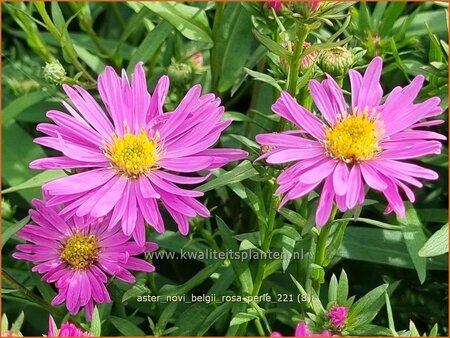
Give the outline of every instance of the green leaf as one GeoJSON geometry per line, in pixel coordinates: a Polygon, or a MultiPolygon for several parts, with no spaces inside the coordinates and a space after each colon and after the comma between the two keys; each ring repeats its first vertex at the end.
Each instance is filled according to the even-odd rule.
{"type": "Polygon", "coordinates": [[[144,331],[143,331],[138,327],[130,321],[125,319],[113,316],[110,316],[109,319],[119,332],[125,336],[144,336],[146,335],[144,331]]]}
{"type": "Polygon", "coordinates": [[[250,161],[244,159],[241,163],[231,170],[204,184],[196,188],[196,190],[204,192],[212,190],[230,184],[239,182],[252,177],[259,176],[258,171],[256,171],[250,161]]]}
{"type": "MultiPolygon", "coordinates": [[[[9,324],[8,319],[5,313],[2,315],[1,326],[1,331],[2,335],[8,331],[9,329],[9,324]]],[[[2,289],[2,293],[4,292],[2,289]]]]}
{"type": "Polygon", "coordinates": [[[347,274],[346,274],[345,270],[342,270],[340,275],[338,284],[337,289],[337,304],[341,305],[346,303],[348,295],[348,291],[349,291],[347,274]]]}
{"type": "Polygon", "coordinates": [[[291,56],[291,52],[290,52],[285,48],[278,43],[272,40],[255,29],[253,29],[253,33],[258,40],[270,51],[275,54],[286,59],[288,61],[290,60],[291,56]]]}
{"type": "Polygon", "coordinates": [[[252,320],[258,319],[258,316],[256,315],[244,312],[240,312],[234,316],[230,323],[230,326],[233,326],[242,324],[248,322],[252,320]]]}
{"type": "Polygon", "coordinates": [[[379,35],[382,37],[387,36],[392,29],[396,21],[402,14],[407,4],[406,2],[389,2],[386,10],[383,14],[379,31],[379,35]]]}
{"type": "Polygon", "coordinates": [[[274,78],[269,75],[260,72],[254,71],[244,67],[244,70],[251,76],[256,80],[269,84],[274,87],[279,91],[281,92],[282,90],[281,86],[280,86],[274,78]]]}
{"type": "Polygon", "coordinates": [[[387,284],[383,284],[372,290],[361,298],[350,308],[349,313],[347,320],[347,326],[352,328],[367,324],[374,318],[381,307],[384,303],[384,294],[387,289],[389,285],[387,284]]]}
{"type": "MultiPolygon", "coordinates": [[[[337,253],[338,256],[354,260],[385,264],[403,268],[414,269],[414,266],[406,247],[402,232],[399,231],[387,230],[376,228],[355,227],[347,227],[342,244],[337,253]]],[[[442,256],[442,260],[437,259],[429,260],[428,269],[444,270],[448,269],[447,260],[442,256]]],[[[421,244],[417,250],[418,251],[423,244],[421,244]]]]}
{"type": "MultiPolygon", "coordinates": [[[[5,227],[3,223],[2,231],[2,249],[4,246],[11,237],[15,234],[25,225],[29,222],[30,218],[31,217],[27,216],[20,221],[18,222],[14,225],[9,227],[5,227]]],[[[5,222],[5,220],[2,220],[2,222],[5,222]]]]}
{"type": "Polygon", "coordinates": [[[233,85],[243,73],[243,68],[250,56],[253,38],[251,32],[252,23],[250,14],[244,8],[240,3],[229,3],[225,8],[221,25],[219,29],[217,42],[217,52],[220,56],[221,60],[221,72],[218,87],[219,92],[223,93],[232,87],[233,85]]]}
{"type": "Polygon", "coordinates": [[[141,283],[136,283],[128,290],[123,294],[122,298],[122,302],[124,303],[128,300],[137,298],[139,296],[146,294],[150,294],[151,292],[149,288],[143,284],[141,283]]]}
{"type": "Polygon", "coordinates": [[[426,277],[427,262],[426,258],[419,256],[418,252],[424,245],[427,239],[423,231],[422,225],[420,220],[417,215],[416,211],[410,203],[405,203],[406,209],[406,213],[404,218],[397,217],[399,222],[403,227],[402,231],[405,242],[412,261],[417,272],[420,282],[423,283],[426,277]]]}
{"type": "Polygon", "coordinates": [[[409,324],[409,328],[410,332],[409,333],[411,337],[419,337],[420,335],[420,334],[417,329],[414,323],[410,320],[409,324]]]}
{"type": "Polygon", "coordinates": [[[209,314],[204,320],[202,324],[198,330],[197,331],[196,336],[204,336],[210,327],[218,320],[229,312],[231,308],[232,304],[231,302],[227,303],[223,303],[220,305],[209,314]]]}
{"type": "Polygon", "coordinates": [[[91,324],[90,327],[90,332],[94,335],[92,336],[101,337],[101,320],[99,312],[97,306],[95,306],[93,311],[91,324]]]}
{"type": "Polygon", "coordinates": [[[19,97],[10,103],[3,109],[2,115],[2,119],[3,127],[7,125],[17,116],[23,111],[28,108],[48,98],[54,94],[54,92],[46,91],[40,91],[36,92],[32,92],[19,97]]]}
{"type": "Polygon", "coordinates": [[[58,29],[60,31],[62,31],[64,29],[65,21],[64,17],[60,8],[58,2],[52,2],[51,5],[51,9],[52,19],[55,25],[58,29]]]}
{"type": "MultiPolygon", "coordinates": [[[[231,264],[235,273],[237,278],[241,284],[241,288],[245,296],[252,293],[253,289],[253,282],[251,273],[249,268],[247,262],[238,260],[231,260],[231,264]]],[[[223,246],[228,249],[237,252],[239,249],[237,241],[234,239],[231,231],[222,219],[216,216],[217,226],[218,224],[219,231],[223,240],[223,246]]]]}
{"type": "Polygon", "coordinates": [[[16,333],[20,332],[22,326],[24,321],[24,313],[22,310],[21,312],[17,318],[13,323],[11,327],[11,332],[16,333]]]}
{"type": "Polygon", "coordinates": [[[182,35],[191,40],[212,43],[211,32],[205,11],[197,7],[187,5],[180,3],[169,1],[171,2],[146,2],[140,3],[167,21],[177,29],[182,35]]]}
{"type": "Polygon", "coordinates": [[[168,38],[172,31],[172,27],[168,22],[163,21],[156,27],[152,31],[148,33],[135,52],[131,57],[127,68],[127,72],[131,73],[138,61],[148,62],[155,54],[163,43],[168,38]]]}
{"type": "Polygon", "coordinates": [[[197,273],[193,277],[183,284],[176,286],[166,284],[165,286],[161,288],[160,293],[161,296],[165,296],[169,295],[173,296],[178,295],[184,295],[195,287],[199,285],[209,278],[216,270],[222,266],[223,262],[224,261],[220,260],[215,263],[208,265],[197,273]]]}
{"type": "Polygon", "coordinates": [[[2,191],[2,194],[5,194],[26,189],[28,189],[42,186],[43,184],[53,180],[67,176],[67,174],[62,170],[47,170],[40,173],[28,180],[22,183],[6,189],[2,191]]]}
{"type": "Polygon", "coordinates": [[[282,208],[279,212],[280,214],[292,223],[302,228],[306,225],[306,219],[296,212],[292,210],[286,208],[282,208]]]}
{"type": "Polygon", "coordinates": [[[425,244],[419,251],[419,257],[429,257],[441,255],[447,253],[449,249],[448,246],[449,235],[448,232],[448,222],[442,228],[437,231],[429,238],[425,244]]]}
{"type": "Polygon", "coordinates": [[[330,280],[329,286],[328,289],[328,301],[330,305],[333,304],[340,304],[337,302],[338,286],[338,282],[336,276],[333,274],[330,280]]]}
{"type": "Polygon", "coordinates": [[[85,62],[87,66],[93,70],[95,72],[99,74],[103,72],[106,66],[106,64],[97,56],[91,53],[85,48],[77,43],[73,43],[73,47],[79,58],[85,62]]]}
{"type": "Polygon", "coordinates": [[[291,260],[296,241],[292,238],[288,236],[283,235],[282,238],[282,250],[283,256],[282,267],[284,273],[287,269],[291,260]]]}

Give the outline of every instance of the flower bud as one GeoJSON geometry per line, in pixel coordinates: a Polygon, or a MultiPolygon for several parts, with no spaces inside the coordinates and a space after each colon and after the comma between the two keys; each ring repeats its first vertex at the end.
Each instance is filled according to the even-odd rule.
{"type": "Polygon", "coordinates": [[[335,47],[327,49],[321,51],[319,57],[319,63],[322,71],[335,76],[342,76],[346,74],[353,63],[354,59],[353,55],[351,51],[343,47],[335,47]]]}
{"type": "Polygon", "coordinates": [[[279,12],[281,9],[282,5],[282,1],[268,1],[267,4],[268,7],[275,10],[275,12],[279,12]]]}
{"type": "Polygon", "coordinates": [[[186,84],[189,83],[192,78],[192,68],[189,64],[181,63],[173,63],[169,66],[168,71],[168,75],[171,80],[176,85],[177,85],[181,86],[186,84]]]}
{"type": "Polygon", "coordinates": [[[195,49],[193,49],[188,53],[189,57],[189,62],[194,72],[202,71],[204,64],[203,54],[199,51],[195,49]]]}
{"type": "Polygon", "coordinates": [[[2,218],[9,220],[13,219],[15,212],[15,210],[16,208],[12,206],[11,205],[9,201],[2,198],[1,207],[2,205],[2,218]]]}
{"type": "Polygon", "coordinates": [[[347,317],[348,311],[348,307],[342,306],[338,306],[334,306],[333,305],[327,315],[331,320],[331,324],[337,328],[339,329],[344,328],[347,317]]]}
{"type": "Polygon", "coordinates": [[[66,72],[64,68],[58,60],[54,60],[50,63],[46,63],[45,67],[43,67],[43,75],[45,80],[50,83],[57,84],[62,84],[63,81],[66,75],[66,72]]]}

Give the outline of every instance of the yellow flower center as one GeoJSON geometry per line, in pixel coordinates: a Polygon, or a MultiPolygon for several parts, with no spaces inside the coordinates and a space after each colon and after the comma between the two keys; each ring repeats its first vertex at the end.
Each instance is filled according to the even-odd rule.
{"type": "Polygon", "coordinates": [[[151,140],[149,139],[145,130],[136,135],[126,132],[124,136],[120,138],[113,136],[113,144],[108,147],[106,155],[112,162],[114,166],[119,172],[124,174],[131,178],[135,178],[147,172],[153,167],[154,167],[158,159],[158,144],[156,140],[151,140]]]}
{"type": "Polygon", "coordinates": [[[83,270],[89,267],[98,258],[99,248],[96,237],[93,235],[83,235],[78,232],[68,239],[65,244],[61,253],[60,258],[72,267],[78,270],[83,270]]]}
{"type": "Polygon", "coordinates": [[[379,153],[381,149],[379,142],[379,130],[377,127],[377,119],[369,119],[366,112],[358,116],[354,115],[349,115],[332,128],[326,130],[326,137],[325,146],[330,157],[341,160],[348,163],[371,159],[379,153]]]}

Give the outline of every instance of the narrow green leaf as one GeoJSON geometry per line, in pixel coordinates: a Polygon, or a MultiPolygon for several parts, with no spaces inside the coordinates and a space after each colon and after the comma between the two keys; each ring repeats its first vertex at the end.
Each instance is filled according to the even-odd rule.
{"type": "Polygon", "coordinates": [[[424,245],[427,239],[423,231],[422,225],[413,206],[409,203],[406,203],[406,213],[404,218],[397,218],[399,222],[403,227],[402,231],[404,240],[410,256],[418,275],[420,282],[423,283],[426,277],[427,263],[426,258],[419,256],[419,251],[424,245]]]}
{"type": "Polygon", "coordinates": [[[329,304],[337,304],[341,305],[337,302],[338,286],[338,282],[336,276],[333,274],[330,280],[329,286],[328,289],[328,300],[329,304]]]}
{"type": "Polygon", "coordinates": [[[449,248],[448,247],[449,236],[448,227],[448,222],[442,228],[437,231],[431,236],[420,250],[418,255],[421,257],[429,257],[436,256],[448,253],[449,248]]]}
{"type": "Polygon", "coordinates": [[[28,180],[22,183],[6,189],[2,191],[2,194],[5,194],[26,189],[28,189],[42,186],[43,184],[53,180],[67,176],[63,170],[47,170],[40,173],[28,180]]]}
{"type": "Polygon", "coordinates": [[[22,310],[21,312],[17,318],[13,323],[11,327],[11,332],[16,333],[17,333],[20,331],[23,324],[24,318],[24,313],[22,310]]]}
{"type": "Polygon", "coordinates": [[[91,323],[90,328],[90,332],[96,337],[101,337],[101,320],[99,312],[97,306],[95,306],[93,311],[91,323]]]}
{"type": "Polygon", "coordinates": [[[221,25],[219,31],[217,43],[217,51],[221,59],[221,72],[218,85],[218,90],[223,93],[229,89],[238,81],[239,77],[243,75],[243,68],[250,56],[253,38],[251,31],[252,23],[250,14],[242,7],[240,3],[229,3],[225,8],[221,25]]]}
{"type": "Polygon", "coordinates": [[[254,71],[244,67],[244,70],[251,76],[255,79],[262,82],[266,83],[274,87],[279,91],[281,92],[282,90],[281,86],[280,86],[274,78],[269,75],[260,72],[254,71]]]}
{"type": "MultiPolygon", "coordinates": [[[[252,293],[253,289],[253,281],[251,273],[249,268],[246,262],[238,260],[231,260],[231,264],[239,281],[241,285],[241,288],[245,296],[252,293]]],[[[235,251],[238,251],[238,242],[234,239],[231,231],[222,219],[217,216],[216,219],[220,234],[223,240],[223,246],[228,249],[235,251]]]]}
{"type": "Polygon", "coordinates": [[[284,58],[289,61],[291,57],[291,52],[290,52],[285,48],[278,43],[272,40],[268,37],[261,33],[255,29],[253,29],[253,33],[255,36],[268,50],[277,55],[284,58]]]}
{"type": "Polygon", "coordinates": [[[231,301],[230,303],[223,303],[220,305],[209,314],[203,322],[199,329],[198,330],[196,336],[204,336],[208,330],[214,323],[225,315],[229,312],[232,305],[231,301]]]}
{"type": "Polygon", "coordinates": [[[233,326],[242,324],[248,322],[252,320],[258,319],[258,316],[249,313],[241,312],[234,316],[230,323],[230,326],[233,326]]]}
{"type": "Polygon", "coordinates": [[[346,303],[348,296],[348,291],[349,291],[347,274],[346,274],[345,270],[342,270],[340,275],[338,284],[337,289],[337,304],[341,305],[346,303]]]}
{"type": "Polygon", "coordinates": [[[220,187],[239,182],[252,177],[259,176],[258,171],[256,171],[250,161],[246,160],[231,170],[222,174],[214,179],[196,188],[196,190],[204,192],[219,188],[220,187]]]}
{"type": "MultiPolygon", "coordinates": [[[[2,249],[4,246],[10,238],[20,230],[23,226],[29,222],[30,218],[31,217],[27,216],[20,221],[15,224],[15,225],[8,227],[3,226],[2,229],[2,249]]],[[[5,222],[4,220],[1,221],[5,222]]]]}
{"type": "Polygon", "coordinates": [[[171,2],[144,2],[141,4],[167,21],[177,29],[182,35],[191,40],[212,43],[211,32],[205,11],[197,7],[187,5],[180,3],[169,1],[171,2]]]}
{"type": "Polygon", "coordinates": [[[113,316],[110,316],[109,319],[111,323],[115,326],[117,330],[125,336],[144,336],[146,335],[144,331],[143,331],[138,327],[130,321],[125,319],[113,316]]]}
{"type": "Polygon", "coordinates": [[[375,317],[379,309],[384,303],[384,294],[387,289],[389,285],[387,284],[383,284],[372,290],[361,298],[351,307],[347,320],[347,325],[350,327],[357,327],[362,325],[367,324],[375,317]]]}
{"type": "Polygon", "coordinates": [[[168,22],[163,21],[156,27],[152,31],[148,33],[135,52],[131,57],[129,63],[127,70],[128,74],[132,72],[137,62],[141,61],[146,62],[152,58],[166,39],[168,38],[172,31],[172,27],[168,22]]]}
{"type": "Polygon", "coordinates": [[[53,92],[43,91],[39,91],[37,92],[32,92],[19,97],[10,103],[3,109],[2,116],[2,122],[4,126],[11,122],[15,117],[21,113],[21,112],[37,103],[38,103],[55,94],[53,92]]]}

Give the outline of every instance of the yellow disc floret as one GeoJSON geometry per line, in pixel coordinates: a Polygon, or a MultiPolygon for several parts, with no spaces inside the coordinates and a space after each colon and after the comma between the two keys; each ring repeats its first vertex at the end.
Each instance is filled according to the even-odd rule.
{"type": "Polygon", "coordinates": [[[330,157],[341,160],[347,163],[357,162],[363,160],[369,160],[378,154],[381,149],[379,142],[379,130],[377,126],[377,120],[368,118],[367,113],[359,114],[348,115],[335,126],[326,131],[326,137],[325,146],[330,157]]]}
{"type": "Polygon", "coordinates": [[[78,270],[83,270],[87,268],[96,261],[98,257],[99,249],[98,243],[96,237],[93,235],[84,235],[78,232],[71,236],[73,237],[68,238],[61,251],[60,258],[63,260],[71,267],[78,270]]]}
{"type": "Polygon", "coordinates": [[[147,172],[153,167],[154,167],[158,159],[158,144],[156,140],[149,139],[145,130],[142,131],[142,132],[136,135],[126,132],[122,138],[113,135],[113,143],[108,147],[106,155],[112,162],[117,171],[128,176],[130,178],[135,178],[147,172]]]}

